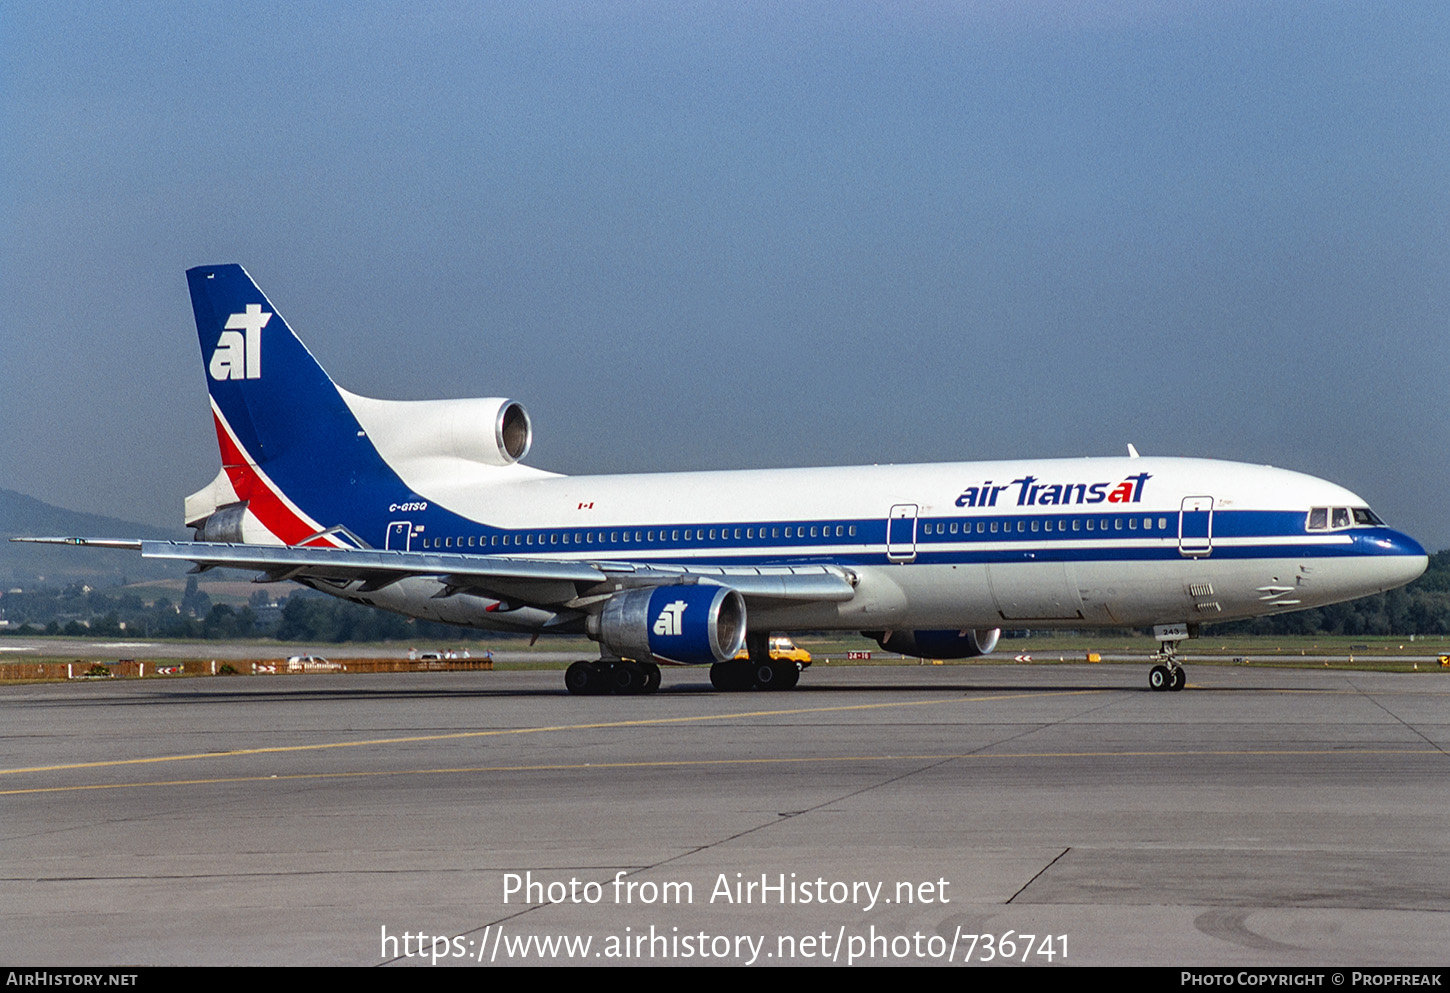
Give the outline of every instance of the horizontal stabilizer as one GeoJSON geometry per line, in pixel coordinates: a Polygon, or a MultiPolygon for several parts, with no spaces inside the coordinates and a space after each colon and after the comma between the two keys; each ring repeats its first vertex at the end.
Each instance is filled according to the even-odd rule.
{"type": "Polygon", "coordinates": [[[141,539],[132,539],[92,538],[81,537],[11,537],[9,541],[23,543],[65,545],[112,548],[127,550],[140,550],[143,544],[141,539]]]}

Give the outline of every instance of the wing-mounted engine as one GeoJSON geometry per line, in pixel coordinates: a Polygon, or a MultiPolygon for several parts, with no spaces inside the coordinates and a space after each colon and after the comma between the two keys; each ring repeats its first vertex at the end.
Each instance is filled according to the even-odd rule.
{"type": "Polygon", "coordinates": [[[746,629],[746,611],[743,597],[735,590],[708,584],[689,585],[677,584],[625,591],[610,597],[599,614],[590,617],[587,631],[610,652],[620,657],[643,662],[653,659],[684,664],[709,664],[733,658],[743,648],[746,629]]]}
{"type": "Polygon", "coordinates": [[[999,628],[987,629],[862,632],[874,640],[885,650],[920,658],[952,659],[972,658],[988,654],[996,648],[1001,632],[999,628]]]}

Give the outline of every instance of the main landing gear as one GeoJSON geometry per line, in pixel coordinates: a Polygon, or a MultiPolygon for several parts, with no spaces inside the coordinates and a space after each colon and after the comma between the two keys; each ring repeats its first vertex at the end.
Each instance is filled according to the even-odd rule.
{"type": "Polygon", "coordinates": [[[601,659],[596,661],[580,660],[570,665],[565,674],[565,685],[572,695],[599,695],[608,694],[629,695],[654,693],[661,686],[661,672],[659,666],[653,662],[643,663],[617,659],[601,659]]]}
{"type": "Polygon", "coordinates": [[[715,689],[722,692],[757,690],[787,690],[796,686],[800,677],[800,664],[791,659],[768,659],[760,662],[738,659],[713,664],[710,671],[711,682],[715,689]]]}
{"type": "Polygon", "coordinates": [[[712,685],[719,691],[726,692],[756,690],[786,690],[794,688],[800,680],[801,664],[792,659],[771,657],[770,632],[748,632],[746,639],[748,659],[733,659],[712,664],[710,674],[712,685]]]}

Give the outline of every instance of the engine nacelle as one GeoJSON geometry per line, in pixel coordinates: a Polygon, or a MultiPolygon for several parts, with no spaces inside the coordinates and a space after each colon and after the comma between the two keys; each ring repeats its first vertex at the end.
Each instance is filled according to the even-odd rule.
{"type": "Polygon", "coordinates": [[[746,630],[745,602],[738,592],[721,586],[699,584],[662,586],[621,592],[607,600],[601,613],[590,619],[588,630],[606,649],[622,657],[638,661],[657,660],[686,664],[708,664],[732,659],[743,648],[746,630]]]}
{"type": "Polygon", "coordinates": [[[438,459],[456,459],[496,466],[511,465],[526,456],[532,444],[532,424],[522,404],[503,398],[480,398],[404,401],[378,400],[340,391],[352,412],[380,452],[390,461],[425,462],[438,459]]]}
{"type": "Polygon", "coordinates": [[[248,501],[241,501],[218,508],[207,516],[193,524],[195,531],[193,540],[203,542],[246,543],[246,516],[248,508],[248,501]]]}
{"type": "Polygon", "coordinates": [[[990,653],[996,648],[1001,632],[998,628],[987,629],[903,631],[867,633],[886,650],[920,658],[957,659],[977,657],[990,653]]]}

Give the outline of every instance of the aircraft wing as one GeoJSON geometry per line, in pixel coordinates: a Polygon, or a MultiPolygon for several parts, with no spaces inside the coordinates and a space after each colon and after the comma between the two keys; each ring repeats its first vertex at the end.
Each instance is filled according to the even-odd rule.
{"type": "Polygon", "coordinates": [[[192,562],[202,570],[220,567],[258,571],[260,582],[312,579],[341,584],[362,581],[359,592],[377,591],[406,578],[423,577],[442,582],[447,594],[467,592],[544,606],[585,606],[589,600],[605,598],[621,589],[696,583],[729,587],[749,600],[844,602],[855,596],[854,575],[842,567],[827,565],[752,566],[723,564],[669,564],[587,559],[563,560],[471,554],[307,546],[292,546],[90,538],[26,538],[21,541],[139,550],[144,558],[192,562]]]}

